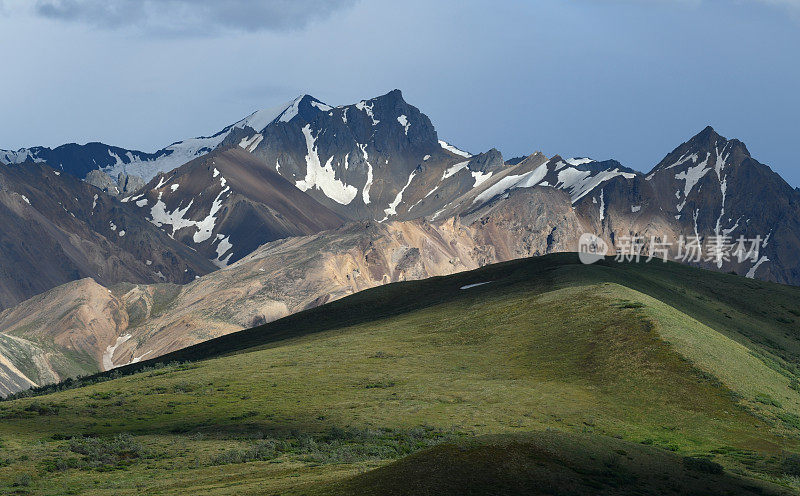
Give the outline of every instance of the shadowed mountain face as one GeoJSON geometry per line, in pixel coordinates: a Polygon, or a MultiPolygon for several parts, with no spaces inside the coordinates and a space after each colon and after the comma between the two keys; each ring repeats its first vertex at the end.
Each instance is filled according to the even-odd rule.
{"type": "Polygon", "coordinates": [[[190,162],[169,173],[160,173],[138,195],[126,197],[121,201],[138,209],[141,215],[176,239],[191,247],[220,267],[224,267],[250,253],[264,243],[288,237],[306,235],[337,227],[343,223],[343,219],[291,184],[251,154],[238,147],[218,150],[190,162]]]}
{"type": "Polygon", "coordinates": [[[742,141],[724,139],[709,127],[671,153],[647,175],[647,180],[652,186],[654,198],[662,211],[669,216],[673,216],[683,232],[695,232],[707,238],[728,237],[734,242],[740,235],[750,239],[759,236],[766,240],[764,248],[755,261],[743,264],[716,259],[705,264],[718,269],[734,268],[738,273],[791,284],[800,284],[800,195],[769,167],[752,158],[742,141]]]}
{"type": "Polygon", "coordinates": [[[600,234],[613,246],[619,247],[625,237],[640,236],[645,244],[644,253],[654,253],[662,259],[666,242],[670,258],[682,257],[678,247],[680,237],[689,238],[700,237],[703,248],[701,258],[692,257],[687,261],[694,265],[794,285],[800,284],[800,236],[800,195],[777,174],[750,156],[744,144],[737,140],[727,140],[709,127],[670,153],[648,174],[621,174],[599,184],[581,198],[574,201],[576,209],[591,232],[600,234]],[[749,241],[758,237],[762,240],[758,253],[748,253],[752,245],[749,241]],[[740,260],[737,251],[740,237],[745,240],[742,255],[751,255],[740,260]],[[717,255],[715,246],[721,246],[723,254],[717,255]]]}
{"type": "Polygon", "coordinates": [[[0,166],[0,243],[3,259],[0,275],[0,307],[7,307],[60,284],[90,276],[105,286],[126,280],[144,283],[168,282],[185,283],[214,269],[214,265],[184,245],[172,239],[140,216],[133,208],[120,203],[93,187],[41,164],[26,163],[19,166],[0,166]]]}

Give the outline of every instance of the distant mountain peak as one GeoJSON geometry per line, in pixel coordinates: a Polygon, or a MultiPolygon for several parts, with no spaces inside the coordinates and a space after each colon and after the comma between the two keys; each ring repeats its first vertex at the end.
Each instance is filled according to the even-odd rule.
{"type": "Polygon", "coordinates": [[[294,100],[276,117],[269,122],[262,128],[253,128],[260,132],[268,125],[274,122],[289,122],[293,119],[298,116],[306,122],[312,120],[320,112],[326,112],[334,109],[330,106],[308,94],[305,94],[298,97],[294,100]]]}
{"type": "Polygon", "coordinates": [[[393,89],[387,93],[373,98],[370,100],[381,100],[393,102],[398,101],[396,102],[401,102],[406,103],[403,97],[401,90],[397,89],[393,89]]]}
{"type": "Polygon", "coordinates": [[[744,143],[737,139],[729,139],[719,134],[712,126],[708,126],[683,145],[689,144],[694,149],[698,149],[704,151],[712,151],[727,148],[729,153],[736,150],[749,157],[750,155],[744,143]]]}
{"type": "Polygon", "coordinates": [[[685,144],[689,144],[692,148],[709,149],[716,147],[720,141],[727,144],[727,139],[717,133],[712,126],[708,126],[688,140],[685,144]]]}
{"type": "Polygon", "coordinates": [[[720,136],[711,125],[707,125],[698,135],[704,135],[715,136],[719,137],[720,136]]]}
{"type": "Polygon", "coordinates": [[[501,152],[494,148],[492,149],[474,156],[469,159],[469,169],[475,171],[488,172],[502,168],[506,165],[501,152]]]}

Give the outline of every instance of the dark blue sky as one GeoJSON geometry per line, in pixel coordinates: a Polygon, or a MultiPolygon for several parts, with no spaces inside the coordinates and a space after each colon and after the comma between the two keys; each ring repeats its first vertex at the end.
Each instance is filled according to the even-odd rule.
{"type": "Polygon", "coordinates": [[[540,150],[546,154],[616,159],[633,168],[648,171],[670,150],[709,124],[724,136],[742,139],[757,159],[771,166],[795,186],[800,185],[800,91],[800,0],[532,0],[520,1],[435,0],[273,0],[224,2],[225,8],[207,0],[120,0],[113,9],[101,0],[0,0],[0,58],[4,67],[0,97],[0,148],[96,141],[151,151],[183,138],[211,133],[259,108],[270,107],[307,92],[332,105],[350,103],[400,87],[406,99],[431,117],[441,137],[475,153],[495,146],[508,157],[540,150]]]}

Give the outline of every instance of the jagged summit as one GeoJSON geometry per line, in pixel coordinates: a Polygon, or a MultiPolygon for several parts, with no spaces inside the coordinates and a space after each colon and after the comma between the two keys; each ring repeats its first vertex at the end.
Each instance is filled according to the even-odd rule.
{"type": "Polygon", "coordinates": [[[695,135],[693,139],[716,139],[721,137],[710,124],[701,131],[695,135]]]}
{"type": "MultiPolygon", "coordinates": [[[[333,112],[346,123],[347,114],[359,121],[348,109],[363,113],[370,126],[364,125],[362,134],[368,134],[372,125],[377,126],[383,119],[384,127],[390,123],[415,142],[432,141],[430,136],[436,136],[432,124],[415,108],[406,103],[400,90],[396,89],[383,95],[350,105],[335,108],[308,94],[303,94],[281,105],[257,110],[246,117],[212,134],[176,141],[167,146],[152,153],[113,146],[98,142],[82,144],[69,143],[53,148],[39,146],[14,150],[0,150],[0,161],[9,164],[20,164],[28,160],[40,163],[45,162],[55,168],[82,179],[93,170],[101,170],[112,180],[122,173],[128,176],[138,176],[147,182],[160,172],[167,172],[218,147],[232,145],[234,136],[241,140],[243,130],[260,133],[272,124],[295,122],[306,124],[312,122],[322,114],[333,112]]],[[[378,140],[383,145],[389,145],[392,141],[379,133],[378,140]]]]}
{"type": "Polygon", "coordinates": [[[393,89],[385,94],[374,97],[366,101],[379,101],[389,103],[406,103],[403,96],[401,89],[393,89]]]}
{"type": "Polygon", "coordinates": [[[648,176],[649,181],[661,171],[669,170],[678,173],[697,166],[696,172],[688,172],[688,174],[700,173],[699,163],[703,163],[713,168],[718,164],[728,163],[737,165],[750,156],[748,149],[744,143],[736,139],[728,139],[716,132],[713,127],[708,126],[697,134],[677,147],[652,169],[648,176]]]}

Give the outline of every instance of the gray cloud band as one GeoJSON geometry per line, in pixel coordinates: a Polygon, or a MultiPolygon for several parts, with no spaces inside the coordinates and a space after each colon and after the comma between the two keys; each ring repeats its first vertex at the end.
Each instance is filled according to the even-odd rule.
{"type": "Polygon", "coordinates": [[[353,5],[357,0],[227,0],[223,2],[216,0],[117,0],[113,2],[106,0],[35,0],[32,5],[35,13],[41,17],[70,22],[80,22],[100,27],[116,28],[130,26],[173,34],[190,33],[196,35],[220,30],[257,31],[277,31],[303,28],[311,21],[328,17],[334,12],[353,5]]]}

